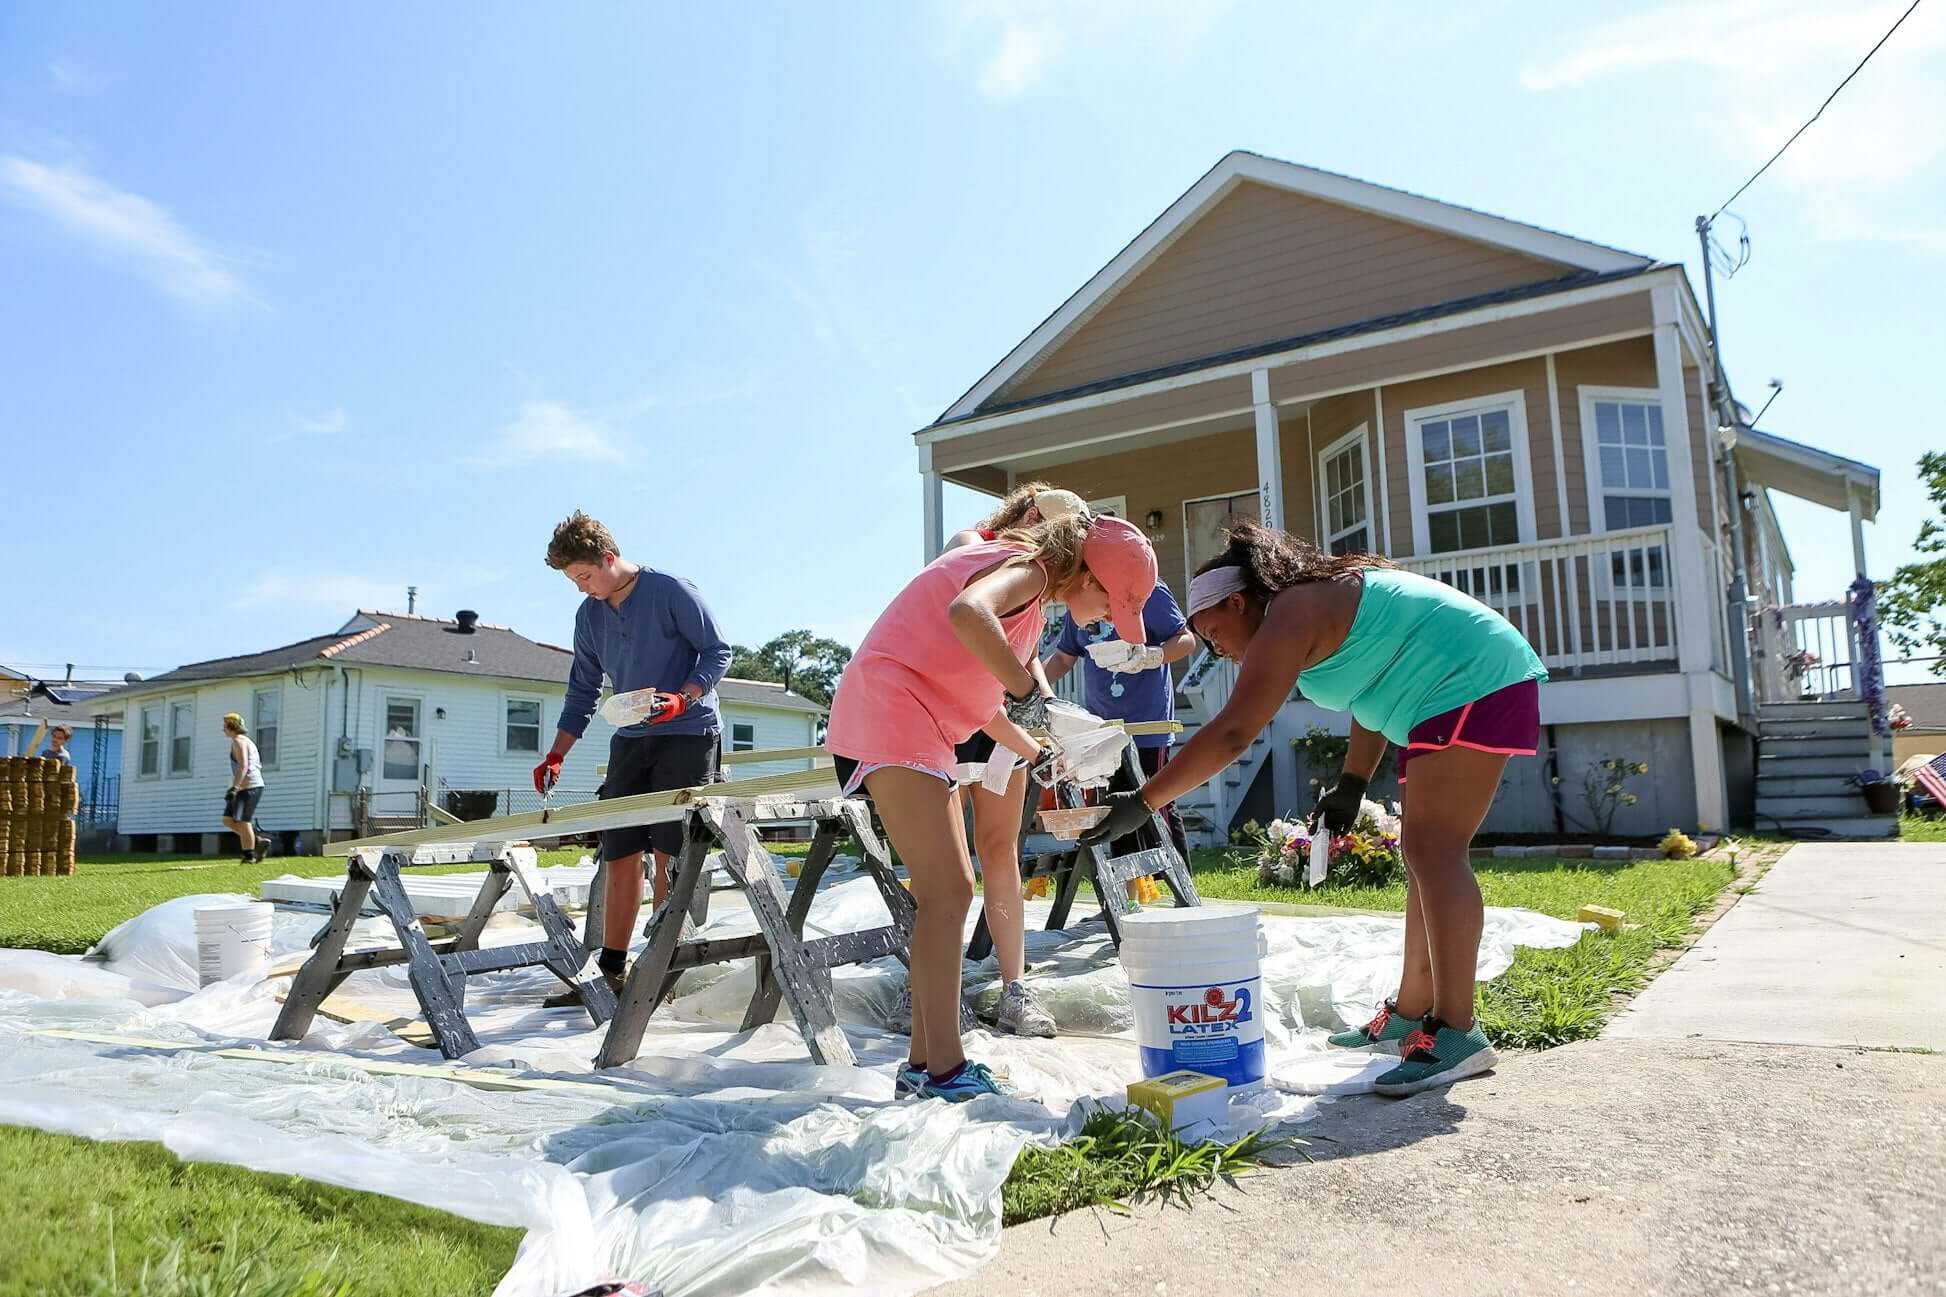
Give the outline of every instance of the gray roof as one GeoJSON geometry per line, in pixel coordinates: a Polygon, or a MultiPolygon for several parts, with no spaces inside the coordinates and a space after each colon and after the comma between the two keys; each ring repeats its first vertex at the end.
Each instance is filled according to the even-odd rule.
{"type": "Polygon", "coordinates": [[[1946,733],[1946,683],[1921,684],[1892,686],[1887,688],[1888,701],[1903,706],[1912,721],[1909,732],[1929,732],[1946,733]]]}
{"type": "Polygon", "coordinates": [[[0,699],[0,724],[27,722],[65,723],[77,729],[92,726],[95,708],[90,705],[94,699],[118,686],[119,682],[97,681],[71,681],[58,684],[37,684],[31,693],[0,699]]]}
{"type": "MultiPolygon", "coordinates": [[[[265,651],[189,664],[102,695],[105,700],[189,683],[280,673],[287,670],[338,664],[440,672],[565,685],[572,659],[570,650],[531,640],[507,627],[481,623],[470,633],[459,632],[457,622],[408,614],[362,610],[341,631],[265,651]]],[[[824,711],[818,704],[771,684],[726,679],[718,691],[724,700],[813,712],[824,711]]]]}

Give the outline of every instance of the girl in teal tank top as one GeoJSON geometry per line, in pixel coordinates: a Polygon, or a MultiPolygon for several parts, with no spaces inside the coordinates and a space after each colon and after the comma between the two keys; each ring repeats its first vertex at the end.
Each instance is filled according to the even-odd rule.
{"type": "Polygon", "coordinates": [[[1228,767],[1269,724],[1295,689],[1318,706],[1351,713],[1351,740],[1342,773],[1320,798],[1311,820],[1335,835],[1349,830],[1388,742],[1399,746],[1404,852],[1408,876],[1403,965],[1399,988],[1368,1024],[1332,1036],[1334,1046],[1396,1050],[1400,1062],[1377,1078],[1378,1092],[1402,1096],[1488,1070],[1497,1058],[1474,1021],[1475,972],[1484,914],[1469,858],[1469,843],[1491,806],[1507,759],[1536,751],[1539,726],[1538,688],[1546,669],[1520,632],[1496,612],[1463,593],[1369,555],[1331,556],[1292,536],[1247,523],[1233,530],[1226,552],[1200,569],[1184,606],[1191,628],[1220,655],[1241,663],[1229,702],[1141,790],[1111,795],[1109,814],[1082,842],[1107,842],[1228,767]]]}

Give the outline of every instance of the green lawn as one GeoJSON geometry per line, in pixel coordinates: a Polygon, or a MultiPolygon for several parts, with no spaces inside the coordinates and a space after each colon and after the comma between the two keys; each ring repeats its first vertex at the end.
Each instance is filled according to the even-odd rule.
{"type": "Polygon", "coordinates": [[[277,1297],[309,1291],[300,1284],[303,1271],[316,1266],[357,1294],[390,1297],[442,1297],[489,1292],[511,1262],[522,1232],[486,1226],[396,1200],[380,1199],[289,1176],[268,1175],[216,1164],[180,1162],[156,1143],[109,1143],[0,1127],[0,1176],[12,1225],[0,1235],[0,1294],[64,1297],[81,1294],[121,1297],[277,1297]],[[181,1273],[192,1282],[137,1284],[144,1264],[161,1262],[172,1245],[181,1245],[181,1273]],[[111,1240],[117,1283],[109,1286],[111,1240]]]}
{"type": "Polygon", "coordinates": [[[1923,817],[1907,815],[1901,818],[1900,832],[1902,840],[1912,842],[1946,842],[1946,816],[1923,817]]]}
{"type": "MultiPolygon", "coordinates": [[[[1616,995],[1640,989],[1657,951],[1680,943],[1697,914],[1710,907],[1735,875],[1727,860],[1711,858],[1682,861],[1607,862],[1545,859],[1488,859],[1475,861],[1475,873],[1487,905],[1525,908],[1571,920],[1581,905],[1593,903],[1625,912],[1630,927],[1617,934],[1591,932],[1574,946],[1557,950],[1519,949],[1509,971],[1478,989],[1477,1013],[1486,1032],[1498,1044],[1520,1047],[1548,1047],[1595,1036],[1607,1019],[1616,995]]],[[[1191,867],[1198,889],[1204,897],[1397,912],[1404,910],[1405,886],[1362,888],[1324,886],[1314,890],[1262,886],[1258,881],[1254,858],[1235,852],[1201,851],[1191,867]]]]}

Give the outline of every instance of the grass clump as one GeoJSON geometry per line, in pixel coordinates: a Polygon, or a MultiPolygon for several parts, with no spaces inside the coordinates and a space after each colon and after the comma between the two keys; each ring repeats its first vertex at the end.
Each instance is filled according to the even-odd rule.
{"type": "Polygon", "coordinates": [[[1054,1146],[1030,1146],[1021,1153],[1003,1187],[1004,1224],[1010,1225],[1097,1204],[1121,1211],[1147,1197],[1188,1206],[1193,1198],[1208,1193],[1219,1180],[1232,1181],[1238,1174],[1263,1165],[1278,1150],[1300,1146],[1296,1138],[1273,1138],[1261,1129],[1231,1143],[1187,1144],[1146,1110],[1101,1108],[1090,1113],[1077,1137],[1054,1146]]]}

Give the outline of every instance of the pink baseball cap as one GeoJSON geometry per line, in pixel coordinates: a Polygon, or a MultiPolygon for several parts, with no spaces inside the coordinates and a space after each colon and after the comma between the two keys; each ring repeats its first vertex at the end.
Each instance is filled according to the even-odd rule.
{"type": "Polygon", "coordinates": [[[1157,563],[1152,547],[1142,531],[1124,519],[1105,515],[1094,520],[1084,538],[1081,555],[1087,568],[1109,595],[1110,613],[1118,635],[1124,642],[1141,645],[1147,641],[1142,612],[1157,583],[1157,563]]]}

